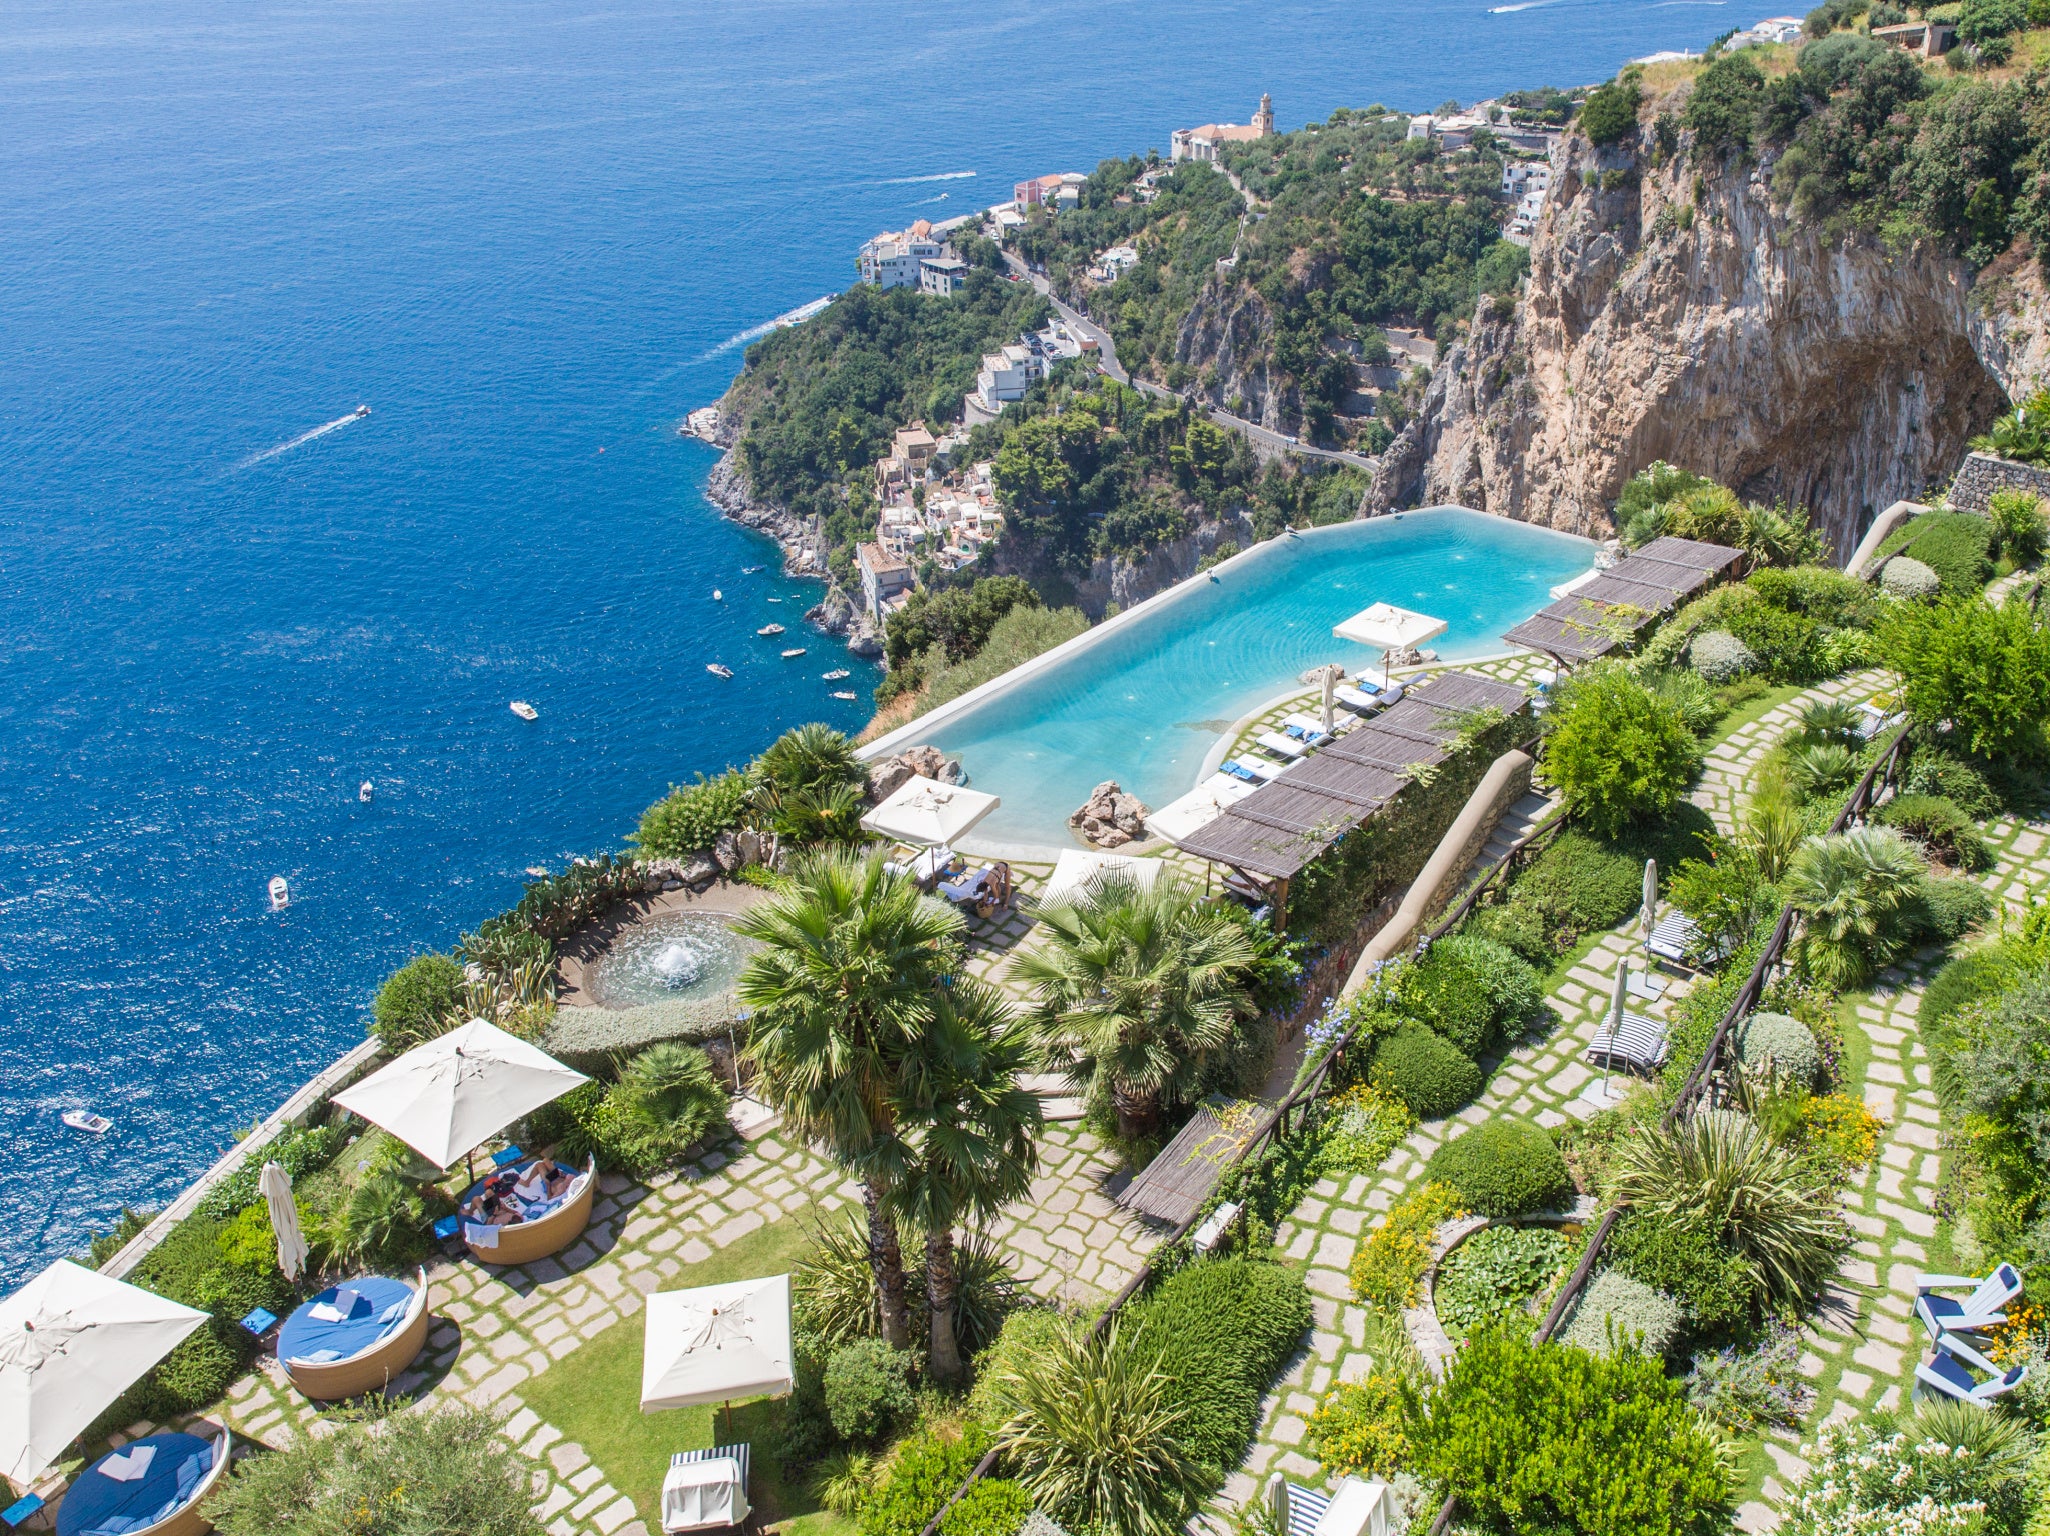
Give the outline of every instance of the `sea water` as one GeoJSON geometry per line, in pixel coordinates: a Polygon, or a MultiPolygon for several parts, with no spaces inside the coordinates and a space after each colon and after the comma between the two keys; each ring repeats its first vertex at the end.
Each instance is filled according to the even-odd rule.
{"type": "Polygon", "coordinates": [[[640,807],[674,782],[742,760],[795,721],[861,722],[818,676],[845,654],[818,636],[789,664],[754,629],[796,619],[817,589],[778,577],[771,547],[719,518],[700,493],[715,454],[673,431],[683,413],[718,396],[765,321],[851,283],[855,246],[871,233],[1008,199],[1014,180],[1166,144],[1174,127],[1247,118],[1267,90],[1283,127],[1376,101],[1415,112],[1520,86],[1594,81],[1653,48],[1697,47],[1751,15],[1673,0],[1416,0],[1396,10],[1322,5],[993,0],[979,6],[670,0],[347,0],[17,0],[0,12],[0,1137],[0,1283],[15,1282],[131,1206],[161,1202],[301,1081],[356,1040],[377,981],[516,899],[525,869],[618,843],[640,807]],[[114,1118],[102,1139],[57,1124],[72,1105],[114,1118]],[[282,873],[294,896],[273,914],[264,887],[282,873]]]}

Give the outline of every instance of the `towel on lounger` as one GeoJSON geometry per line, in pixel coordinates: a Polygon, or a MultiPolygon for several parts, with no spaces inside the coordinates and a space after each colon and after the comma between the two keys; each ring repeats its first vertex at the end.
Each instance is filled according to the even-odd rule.
{"type": "Polygon", "coordinates": [[[495,1225],[475,1223],[466,1223],[464,1230],[465,1241],[475,1247],[494,1250],[499,1244],[499,1228],[495,1225]]]}

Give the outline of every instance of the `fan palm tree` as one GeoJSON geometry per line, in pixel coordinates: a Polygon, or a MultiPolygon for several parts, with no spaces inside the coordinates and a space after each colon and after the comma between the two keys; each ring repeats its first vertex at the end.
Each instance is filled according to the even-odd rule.
{"type": "Polygon", "coordinates": [[[885,1338],[898,1348],[909,1341],[901,1248],[885,1201],[910,1161],[897,1121],[903,1073],[934,1015],[933,996],[957,957],[963,925],[960,915],[884,869],[881,857],[835,850],[796,861],[789,886],[736,920],[735,930],[764,946],[743,969],[735,994],[753,1013],[747,1055],[766,1100],[784,1114],[797,1132],[819,1141],[862,1185],[885,1338]]]}
{"type": "Polygon", "coordinates": [[[860,786],[867,775],[851,744],[843,734],[822,723],[814,722],[796,726],[782,735],[764,751],[754,767],[761,781],[779,797],[801,790],[828,791],[839,786],[860,786]]]}
{"type": "Polygon", "coordinates": [[[1789,865],[1785,888],[1789,900],[1806,922],[1799,953],[1810,976],[1836,990],[1861,982],[1891,949],[1890,921],[1914,895],[1926,868],[1920,855],[1895,829],[1880,827],[1861,827],[1842,834],[1814,838],[1805,843],[1789,865]]]}
{"type": "Polygon", "coordinates": [[[1006,1202],[1026,1193],[1037,1165],[1036,1136],[1043,1122],[1040,1101],[1021,1082],[1035,1055],[1027,1024],[1012,1014],[995,988],[963,976],[937,994],[922,1042],[907,1064],[898,1126],[909,1152],[906,1170],[889,1195],[889,1212],[925,1235],[930,1365],[936,1380],[954,1383],[964,1374],[954,1317],[958,1281],[953,1228],[967,1220],[988,1219],[1006,1202]]]}
{"type": "Polygon", "coordinates": [[[1081,1085],[1100,1073],[1109,1088],[1121,1136],[1146,1135],[1157,1125],[1163,1108],[1192,1098],[1206,1057],[1227,1045],[1238,1020],[1255,1012],[1246,984],[1257,954],[1247,931],[1182,883],[1163,877],[1150,891],[1124,880],[1100,881],[1083,900],[1045,908],[1039,913],[1042,942],[1017,960],[1014,974],[1036,992],[1036,1018],[1049,1061],[1081,1085]]]}

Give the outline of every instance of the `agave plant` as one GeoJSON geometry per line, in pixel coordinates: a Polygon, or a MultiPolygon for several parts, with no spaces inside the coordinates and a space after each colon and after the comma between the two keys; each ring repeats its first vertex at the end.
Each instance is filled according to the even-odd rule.
{"type": "Polygon", "coordinates": [[[1771,507],[1753,503],[1742,509],[1740,538],[1742,545],[1764,564],[1791,567],[1819,562],[1827,556],[1830,542],[1822,531],[1811,526],[1806,510],[1783,503],[1771,507]]]}
{"type": "Polygon", "coordinates": [[[1044,1349],[1002,1369],[991,1383],[992,1397],[1004,1418],[997,1437],[1038,1506],[1071,1529],[1086,1527],[1116,1536],[1177,1536],[1193,1507],[1211,1491],[1211,1469],[1188,1454],[1179,1438],[1196,1406],[1176,1400],[1153,1352],[1132,1347],[1115,1324],[1094,1338],[1076,1324],[1066,1324],[1044,1349]]]}
{"type": "Polygon", "coordinates": [[[1717,1110],[1692,1116],[1675,1126],[1654,1125],[1643,1128],[1616,1153],[1615,1188],[1620,1199],[1646,1212],[1704,1228],[1751,1265],[1761,1285],[1774,1299],[1792,1303],[1809,1296],[1830,1274],[1850,1238],[1828,1181],[1795,1147],[1778,1144],[1751,1118],[1735,1111],[1717,1110]]]}
{"type": "Polygon", "coordinates": [[[1806,926],[1798,949],[1803,966],[1817,982],[1837,990],[1863,982],[1878,962],[1890,957],[1895,941],[1891,922],[1915,894],[1926,868],[1912,844],[1890,827],[1861,827],[1842,834],[1810,839],[1789,865],[1785,886],[1789,902],[1802,914],[1806,926]]]}

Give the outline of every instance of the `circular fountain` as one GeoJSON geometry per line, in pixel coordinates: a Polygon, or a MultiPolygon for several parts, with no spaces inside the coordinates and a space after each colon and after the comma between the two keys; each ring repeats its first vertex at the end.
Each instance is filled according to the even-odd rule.
{"type": "Polygon", "coordinates": [[[699,911],[656,913],[631,924],[614,938],[604,953],[585,969],[585,984],[593,1002],[606,1009],[626,1009],[662,1003],[709,1000],[729,992],[756,945],[735,933],[726,919],[719,914],[699,911]]]}

